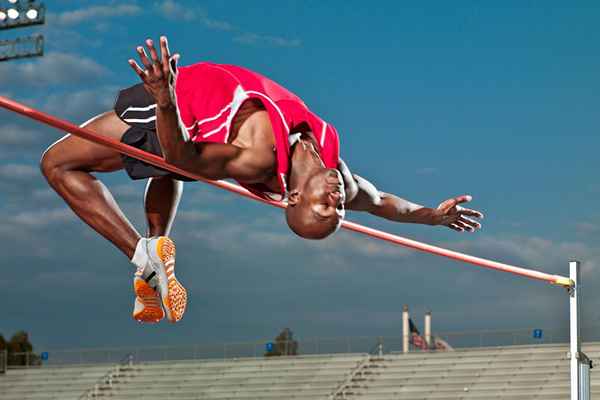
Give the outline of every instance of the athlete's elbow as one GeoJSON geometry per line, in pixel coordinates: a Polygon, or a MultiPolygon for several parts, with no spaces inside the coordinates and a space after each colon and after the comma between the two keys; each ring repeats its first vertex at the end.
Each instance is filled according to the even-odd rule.
{"type": "Polygon", "coordinates": [[[163,151],[163,156],[166,162],[179,168],[184,169],[188,169],[193,163],[197,162],[197,158],[192,154],[188,151],[184,151],[183,148],[175,151],[163,151]]]}
{"type": "Polygon", "coordinates": [[[223,174],[219,174],[217,170],[215,170],[214,166],[207,165],[206,163],[201,161],[196,158],[179,158],[173,160],[172,165],[180,169],[202,177],[203,178],[211,180],[217,180],[223,178],[223,174]]]}
{"type": "Polygon", "coordinates": [[[186,162],[182,157],[173,155],[174,154],[165,153],[163,157],[166,162],[170,164],[179,168],[183,168],[182,167],[186,162]]]}

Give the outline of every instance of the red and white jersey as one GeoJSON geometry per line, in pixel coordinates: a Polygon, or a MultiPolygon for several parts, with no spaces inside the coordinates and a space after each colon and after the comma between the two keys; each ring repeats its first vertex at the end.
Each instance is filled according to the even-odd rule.
{"type": "Polygon", "coordinates": [[[285,200],[287,192],[287,178],[290,166],[290,147],[292,139],[289,134],[297,124],[307,123],[318,143],[318,150],[326,168],[336,168],[339,160],[339,139],[336,129],[311,112],[300,98],[278,84],[259,74],[238,66],[202,62],[191,66],[178,67],[172,91],[178,112],[181,128],[186,139],[196,142],[209,142],[228,143],[233,118],[244,101],[252,98],[261,100],[267,110],[272,126],[275,138],[278,179],[280,183],[280,193],[273,194],[264,184],[242,184],[247,189],[264,198],[276,200],[285,200]]]}

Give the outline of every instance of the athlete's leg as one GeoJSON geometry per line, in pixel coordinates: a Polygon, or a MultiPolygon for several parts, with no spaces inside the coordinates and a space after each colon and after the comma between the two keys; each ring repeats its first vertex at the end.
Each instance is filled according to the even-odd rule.
{"type": "MultiPolygon", "coordinates": [[[[91,172],[110,172],[122,169],[123,165],[120,154],[114,150],[72,135],[67,135],[47,149],[43,155],[40,164],[41,170],[50,185],[66,202],[77,215],[91,227],[119,248],[127,257],[131,259],[135,251],[140,235],[125,216],[106,187],[91,172]]],[[[113,110],[100,115],[82,125],[99,134],[120,140],[129,126],[119,119],[113,110]]]]}
{"type": "Polygon", "coordinates": [[[181,196],[184,183],[166,176],[149,179],[146,189],[144,201],[148,228],[148,236],[157,238],[149,241],[159,248],[160,260],[150,257],[150,261],[159,261],[167,268],[147,268],[138,272],[134,281],[134,289],[136,293],[136,300],[134,305],[133,318],[141,322],[158,322],[165,316],[165,310],[170,321],[175,322],[182,318],[187,303],[187,292],[175,277],[175,245],[167,236],[169,235],[181,196]],[[158,283],[150,280],[154,273],[159,275],[158,283]]]}
{"type": "Polygon", "coordinates": [[[148,226],[148,236],[168,236],[172,227],[173,222],[182,193],[183,189],[183,182],[166,176],[164,177],[150,178],[146,187],[144,202],[147,222],[148,226]]]}

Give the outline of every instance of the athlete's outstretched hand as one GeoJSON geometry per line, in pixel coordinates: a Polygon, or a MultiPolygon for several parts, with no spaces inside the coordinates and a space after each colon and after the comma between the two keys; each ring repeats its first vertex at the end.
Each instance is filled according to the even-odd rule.
{"type": "Polygon", "coordinates": [[[481,224],[470,217],[483,218],[483,214],[481,212],[463,207],[458,204],[460,204],[468,202],[472,200],[472,197],[468,195],[463,195],[449,199],[441,203],[434,211],[433,219],[434,225],[444,225],[454,230],[461,232],[468,231],[473,232],[477,229],[481,228],[481,224]]]}
{"type": "Polygon", "coordinates": [[[166,36],[161,36],[160,41],[160,47],[161,53],[160,58],[151,39],[147,39],[145,43],[150,53],[150,60],[148,57],[145,48],[139,45],[136,49],[144,68],[140,67],[134,59],[128,59],[129,64],[141,79],[145,88],[155,99],[158,107],[164,108],[172,105],[169,90],[169,83],[171,72],[169,66],[169,62],[177,62],[180,55],[176,54],[171,57],[168,47],[168,42],[166,36]]]}

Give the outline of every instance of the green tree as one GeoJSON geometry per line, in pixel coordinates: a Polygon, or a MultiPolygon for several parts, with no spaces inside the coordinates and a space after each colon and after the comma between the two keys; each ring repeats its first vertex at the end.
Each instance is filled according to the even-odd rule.
{"type": "Polygon", "coordinates": [[[298,343],[293,337],[293,332],[289,328],[285,328],[275,339],[275,342],[271,351],[267,351],[265,354],[266,357],[279,356],[294,356],[298,354],[298,343]]]}
{"type": "Polygon", "coordinates": [[[17,331],[12,337],[8,343],[5,344],[8,352],[8,365],[18,366],[35,365],[40,365],[40,358],[33,354],[33,347],[29,340],[28,332],[22,331],[17,331]]]}

